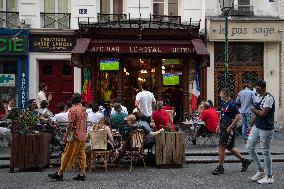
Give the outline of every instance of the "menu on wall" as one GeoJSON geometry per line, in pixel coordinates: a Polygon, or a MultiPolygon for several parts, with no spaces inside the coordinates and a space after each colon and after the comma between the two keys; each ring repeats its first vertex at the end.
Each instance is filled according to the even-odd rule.
{"type": "Polygon", "coordinates": [[[58,35],[31,35],[30,38],[30,52],[71,52],[76,42],[76,38],[72,35],[64,35],[66,36],[58,35]]]}

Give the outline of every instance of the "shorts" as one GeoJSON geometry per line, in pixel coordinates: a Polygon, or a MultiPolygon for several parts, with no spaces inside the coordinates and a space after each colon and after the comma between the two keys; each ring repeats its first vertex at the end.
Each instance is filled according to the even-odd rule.
{"type": "Polygon", "coordinates": [[[236,126],[233,130],[233,135],[231,136],[232,135],[227,132],[227,129],[224,128],[220,129],[220,133],[219,146],[224,146],[229,149],[231,149],[235,147],[235,142],[236,130],[236,126]]]}

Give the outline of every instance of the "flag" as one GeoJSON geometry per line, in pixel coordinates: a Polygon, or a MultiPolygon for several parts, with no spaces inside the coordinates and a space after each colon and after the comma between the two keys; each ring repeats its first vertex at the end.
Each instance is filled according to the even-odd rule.
{"type": "Polygon", "coordinates": [[[85,100],[86,105],[88,105],[92,102],[93,98],[91,88],[91,83],[90,70],[87,66],[87,68],[85,68],[84,77],[84,82],[82,90],[82,98],[84,102],[85,100]]]}
{"type": "Polygon", "coordinates": [[[194,74],[194,79],[192,87],[192,94],[191,103],[191,107],[193,111],[198,109],[198,98],[200,95],[200,88],[198,76],[198,72],[196,68],[194,74]]]}

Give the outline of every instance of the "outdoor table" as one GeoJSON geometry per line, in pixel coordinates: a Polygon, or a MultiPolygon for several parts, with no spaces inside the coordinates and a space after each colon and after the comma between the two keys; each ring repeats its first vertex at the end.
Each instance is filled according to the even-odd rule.
{"type": "Polygon", "coordinates": [[[193,138],[194,133],[198,132],[197,131],[197,127],[196,127],[193,125],[204,126],[205,124],[205,122],[201,121],[194,121],[190,120],[188,121],[182,122],[183,126],[184,124],[185,126],[184,128],[189,132],[185,132],[187,135],[187,139],[186,141],[188,142],[192,140],[193,138]]]}

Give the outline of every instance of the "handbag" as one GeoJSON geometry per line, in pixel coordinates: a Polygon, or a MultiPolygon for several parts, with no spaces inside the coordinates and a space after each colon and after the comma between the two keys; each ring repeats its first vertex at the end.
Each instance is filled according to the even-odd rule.
{"type": "Polygon", "coordinates": [[[66,141],[69,142],[73,140],[74,138],[74,132],[72,131],[70,131],[66,138],[66,141]]]}

